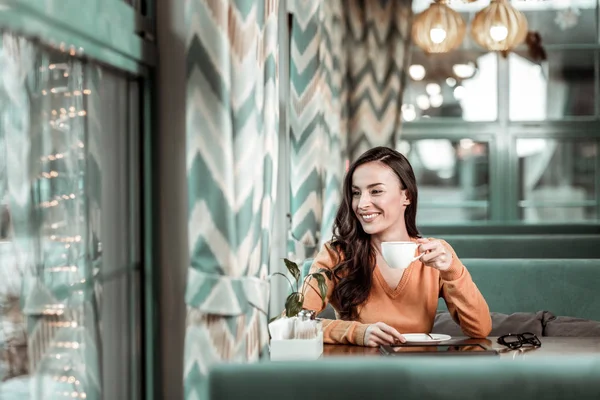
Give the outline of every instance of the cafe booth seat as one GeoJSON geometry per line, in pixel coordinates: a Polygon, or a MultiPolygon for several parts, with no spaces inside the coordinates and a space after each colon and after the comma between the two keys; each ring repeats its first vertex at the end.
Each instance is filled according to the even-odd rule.
{"type": "Polygon", "coordinates": [[[355,357],[347,356],[342,358],[330,358],[313,361],[293,362],[261,362],[253,364],[222,364],[213,366],[208,374],[206,388],[210,400],[250,399],[275,400],[297,400],[318,399],[333,400],[392,399],[415,400],[455,399],[516,400],[551,399],[600,400],[600,358],[594,357],[524,358],[517,362],[486,357],[461,358],[455,357],[430,359],[413,358],[355,357]]]}
{"type": "MultiPolygon", "coordinates": [[[[557,316],[565,316],[600,321],[600,297],[597,293],[600,286],[600,259],[469,259],[465,258],[461,260],[471,274],[473,280],[485,298],[491,312],[510,314],[520,312],[534,313],[540,311],[548,311],[557,316]]],[[[442,299],[439,304],[439,310],[445,310],[445,304],[442,299]]]]}
{"type": "Polygon", "coordinates": [[[600,225],[596,223],[560,224],[554,224],[550,223],[540,224],[506,223],[501,224],[485,222],[474,222],[467,224],[451,224],[429,225],[419,226],[419,229],[423,236],[428,237],[438,237],[443,238],[448,235],[549,235],[587,235],[591,234],[600,235],[600,225]]]}
{"type": "MultiPolygon", "coordinates": [[[[491,312],[507,314],[520,313],[536,313],[542,311],[547,311],[555,316],[578,318],[586,320],[600,321],[600,297],[597,293],[600,286],[600,259],[530,259],[526,258],[506,259],[477,259],[463,258],[462,260],[487,302],[491,312]]],[[[327,318],[336,318],[332,309],[330,305],[320,316],[327,318]]],[[[311,258],[303,264],[303,277],[307,274],[312,263],[311,258]]],[[[445,303],[441,298],[438,308],[439,313],[447,311],[445,303]]]]}
{"type": "Polygon", "coordinates": [[[590,234],[567,235],[559,234],[494,234],[482,235],[474,234],[470,235],[450,235],[438,236],[450,244],[461,259],[466,258],[537,258],[541,259],[550,258],[576,258],[581,259],[600,258],[600,235],[590,234]]]}

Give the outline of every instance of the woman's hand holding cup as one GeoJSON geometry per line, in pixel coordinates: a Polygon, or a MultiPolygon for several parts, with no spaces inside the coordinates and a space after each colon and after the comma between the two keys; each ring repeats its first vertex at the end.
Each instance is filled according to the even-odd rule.
{"type": "Polygon", "coordinates": [[[421,256],[421,260],[425,266],[431,267],[443,271],[449,269],[452,264],[453,258],[451,252],[448,251],[441,241],[437,240],[430,240],[422,238],[417,241],[419,244],[419,253],[426,253],[421,256]]]}
{"type": "Polygon", "coordinates": [[[368,326],[365,332],[364,345],[370,347],[377,347],[381,345],[391,345],[406,342],[405,338],[394,328],[382,322],[378,322],[368,326]]]}

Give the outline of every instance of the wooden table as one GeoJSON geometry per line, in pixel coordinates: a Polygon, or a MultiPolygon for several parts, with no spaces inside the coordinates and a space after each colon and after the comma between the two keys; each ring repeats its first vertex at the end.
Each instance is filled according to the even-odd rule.
{"type": "MultiPolygon", "coordinates": [[[[497,337],[490,337],[486,339],[479,339],[457,338],[443,344],[451,344],[457,341],[472,343],[479,343],[486,344],[495,349],[504,351],[499,356],[506,358],[537,357],[541,356],[590,355],[594,354],[600,356],[600,337],[539,337],[543,345],[535,350],[528,347],[523,348],[523,350],[505,351],[505,347],[497,343],[497,337]]],[[[336,345],[326,344],[324,346],[323,357],[356,356],[381,356],[378,348],[348,345],[336,345]]]]}

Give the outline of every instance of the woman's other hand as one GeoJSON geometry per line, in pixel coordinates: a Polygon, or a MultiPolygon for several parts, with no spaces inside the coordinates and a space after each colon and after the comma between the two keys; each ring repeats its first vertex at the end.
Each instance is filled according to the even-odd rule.
{"type": "Polygon", "coordinates": [[[438,240],[418,239],[419,247],[419,253],[426,253],[420,258],[424,265],[443,271],[449,269],[452,264],[452,253],[438,240]]]}
{"type": "Polygon", "coordinates": [[[381,345],[388,345],[401,343],[405,343],[405,338],[394,328],[382,322],[377,322],[377,323],[369,325],[365,332],[364,345],[370,347],[377,347],[381,345]]]}

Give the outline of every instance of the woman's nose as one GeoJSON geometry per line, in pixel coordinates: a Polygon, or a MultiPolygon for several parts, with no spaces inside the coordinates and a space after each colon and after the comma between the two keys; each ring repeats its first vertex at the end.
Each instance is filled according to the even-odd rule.
{"type": "Polygon", "coordinates": [[[358,208],[364,208],[370,204],[371,203],[370,196],[368,193],[366,194],[362,194],[359,199],[358,208]]]}

